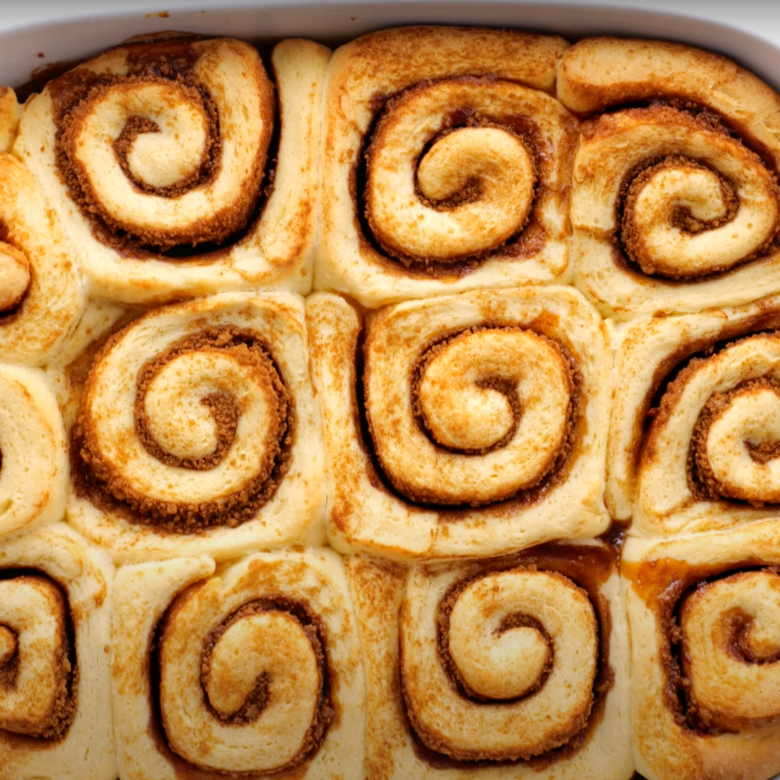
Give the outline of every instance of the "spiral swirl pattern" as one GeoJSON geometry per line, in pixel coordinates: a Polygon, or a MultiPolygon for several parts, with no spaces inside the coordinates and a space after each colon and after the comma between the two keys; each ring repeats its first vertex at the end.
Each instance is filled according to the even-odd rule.
{"type": "Polygon", "coordinates": [[[776,386],[780,377],[780,341],[776,332],[768,332],[733,341],[707,357],[692,359],[668,386],[652,424],[640,465],[639,501],[651,516],[668,517],[686,511],[693,502],[740,502],[757,510],[766,505],[780,502],[777,462],[780,412],[776,386]]]}
{"type": "Polygon", "coordinates": [[[0,153],[0,354],[4,360],[32,366],[43,365],[55,355],[75,327],[84,307],[84,297],[72,256],[57,220],[47,208],[35,179],[21,163],[9,154],[0,153]]]}
{"type": "Polygon", "coordinates": [[[311,285],[312,219],[316,144],[311,124],[328,54],[324,48],[305,41],[286,41],[278,46],[271,59],[282,104],[277,105],[275,90],[256,47],[233,39],[194,40],[176,37],[166,40],[117,47],[50,82],[21,121],[17,150],[24,156],[62,216],[66,231],[84,255],[86,273],[99,296],[131,303],[173,300],[227,290],[275,286],[307,292],[311,285]]]}
{"type": "Polygon", "coordinates": [[[127,771],[148,772],[164,780],[187,770],[205,778],[232,776],[254,778],[297,769],[305,777],[321,777],[323,770],[359,774],[362,757],[358,744],[362,685],[359,648],[342,569],[337,556],[324,551],[260,553],[235,562],[213,577],[214,561],[203,558],[175,559],[164,564],[144,564],[124,569],[121,578],[123,588],[114,622],[115,640],[122,643],[114,667],[114,682],[120,692],[119,741],[127,747],[124,757],[127,771]],[[154,726],[141,745],[134,730],[134,722],[151,716],[154,726]]]}
{"type": "Polygon", "coordinates": [[[587,120],[575,162],[572,210],[577,262],[583,288],[605,313],[624,317],[636,312],[693,311],[714,305],[727,305],[750,300],[759,277],[764,291],[774,292],[780,212],[777,179],[780,145],[767,129],[775,117],[780,118],[780,101],[768,87],[726,59],[682,46],[607,39],[597,46],[594,41],[582,41],[563,57],[558,94],[564,105],[577,112],[596,114],[587,120]],[[616,61],[626,62],[626,67],[612,68],[616,61]],[[745,111],[745,104],[756,105],[756,110],[745,111]],[[619,108],[633,102],[641,107],[619,108]]]}
{"type": "Polygon", "coordinates": [[[316,287],[348,292],[369,307],[406,299],[483,287],[511,286],[528,281],[551,281],[567,271],[568,201],[570,167],[577,134],[576,122],[550,95],[557,61],[565,46],[561,39],[492,30],[412,27],[367,35],[340,50],[329,81],[326,136],[323,257],[317,268],[316,287]]]}
{"type": "Polygon", "coordinates": [[[82,456],[95,475],[113,495],[164,527],[208,526],[213,523],[236,525],[241,519],[230,512],[236,507],[260,506],[270,498],[287,469],[283,450],[294,421],[290,400],[261,336],[231,328],[212,328],[175,343],[152,360],[121,373],[127,355],[107,356],[88,386],[80,425],[84,432],[82,456]],[[109,411],[119,407],[126,381],[131,381],[134,373],[138,390],[132,415],[135,430],[119,427],[109,411]],[[134,432],[137,445],[131,449],[127,447],[128,435],[134,432]],[[238,465],[225,460],[229,451],[238,465]],[[210,472],[208,482],[200,472],[210,472]],[[248,431],[261,431],[255,438],[248,431]],[[195,425],[183,424],[193,418],[195,425]]]}
{"type": "Polygon", "coordinates": [[[395,388],[386,382],[387,375],[400,375],[409,354],[387,352],[385,339],[368,340],[367,351],[366,411],[383,470],[398,491],[412,501],[449,505],[466,504],[477,506],[510,498],[539,484],[566,461],[571,450],[578,406],[578,377],[573,360],[562,345],[532,331],[519,328],[475,328],[448,334],[446,338],[429,345],[418,355],[409,406],[416,414],[403,414],[393,399],[395,388]],[[390,357],[388,366],[381,357],[390,357]]]}
{"type": "Polygon", "coordinates": [[[633,729],[635,745],[646,766],[659,776],[703,778],[718,772],[754,778],[774,775],[780,768],[776,748],[780,718],[780,699],[777,695],[777,676],[780,671],[780,560],[774,523],[765,521],[722,533],[705,533],[664,542],[630,539],[625,545],[621,567],[627,578],[627,605],[632,638],[633,729]]]}
{"type": "Polygon", "coordinates": [[[217,605],[208,593],[198,592],[200,597],[174,603],[172,615],[162,629],[160,658],[161,674],[160,702],[166,736],[173,751],[193,765],[208,770],[267,773],[291,769],[306,760],[319,746],[334,716],[329,695],[328,673],[323,630],[303,606],[272,597],[248,602],[216,626],[214,609],[204,608],[204,603],[217,605]],[[213,755],[212,745],[229,741],[230,747],[225,756],[213,755]],[[193,636],[209,636],[205,651],[191,640],[193,636]]]}
{"type": "Polygon", "coordinates": [[[534,778],[540,771],[559,777],[630,775],[633,770],[627,734],[627,690],[621,686],[627,662],[626,633],[619,593],[616,551],[596,541],[579,545],[542,545],[518,554],[480,562],[423,564],[408,571],[398,565],[362,556],[350,557],[347,564],[365,648],[368,689],[368,774],[429,779],[441,774],[458,779],[476,773],[493,778],[534,778]]]}
{"type": "Polygon", "coordinates": [[[533,115],[551,111],[549,98],[508,82],[457,79],[413,87],[389,103],[367,148],[368,161],[365,209],[375,238],[388,254],[407,263],[452,263],[463,258],[477,257],[500,247],[520,234],[530,218],[538,185],[537,174],[540,142],[519,122],[515,128],[508,117],[526,113],[533,115]]]}
{"type": "Polygon", "coordinates": [[[592,530],[606,522],[598,498],[591,490],[598,461],[583,454],[600,450],[604,427],[596,422],[604,412],[603,337],[592,310],[578,294],[562,290],[529,289],[465,294],[388,307],[363,325],[356,311],[337,296],[318,294],[307,301],[307,322],[311,338],[315,381],[322,400],[331,471],[340,477],[331,480],[330,539],[341,551],[380,550],[391,557],[497,554],[578,532],[584,514],[572,512],[573,502],[584,508],[592,530]]]}
{"type": "Polygon", "coordinates": [[[75,697],[74,673],[69,656],[70,652],[67,630],[67,604],[58,588],[51,580],[38,576],[20,576],[0,583],[2,594],[2,613],[0,617],[0,729],[45,739],[59,739],[67,733],[75,713],[73,697],[75,697]]]}
{"type": "Polygon", "coordinates": [[[82,71],[59,87],[58,168],[68,184],[71,196],[86,215],[97,215],[111,231],[123,231],[141,243],[165,249],[182,244],[218,243],[246,224],[261,184],[274,115],[273,89],[256,53],[249,45],[220,40],[209,45],[175,43],[149,50],[118,49],[103,57],[109,58],[92,77],[82,71]],[[233,106],[244,106],[244,112],[238,113],[233,106]],[[231,104],[223,102],[229,93],[231,104]]]}
{"type": "Polygon", "coordinates": [[[44,777],[53,773],[64,780],[78,780],[86,775],[101,780],[116,779],[108,656],[110,587],[114,572],[110,563],[67,526],[61,523],[8,538],[0,547],[0,765],[6,777],[44,777]]]}
{"type": "MultiPolygon", "coordinates": [[[[505,760],[528,759],[566,744],[585,727],[593,705],[593,690],[598,669],[599,633],[597,618],[587,594],[568,578],[553,572],[516,570],[491,574],[455,589],[440,603],[438,623],[441,631],[438,643],[441,663],[435,663],[436,643],[426,642],[424,652],[417,651],[420,636],[431,632],[415,609],[401,627],[402,678],[409,715],[419,737],[430,748],[459,760],[505,760]],[[429,678],[431,687],[412,683],[429,678]],[[448,685],[445,674],[450,675],[455,685],[448,685]]],[[[413,585],[408,597],[412,603],[420,597],[413,585]]]]}
{"type": "MultiPolygon", "coordinates": [[[[306,361],[300,318],[301,303],[291,296],[256,298],[235,294],[156,311],[114,336],[91,367],[72,449],[77,456],[76,495],[105,516],[98,524],[118,521],[116,543],[135,526],[149,526],[150,535],[174,550],[176,543],[165,532],[204,537],[202,532],[232,529],[248,524],[247,534],[265,533],[269,541],[290,534],[305,534],[323,498],[316,492],[303,502],[293,498],[293,486],[281,489],[294,462],[315,467],[303,478],[315,480],[318,461],[316,415],[305,374],[298,370],[306,361]],[[289,526],[271,529],[259,520],[296,500],[289,526]]],[[[102,543],[115,544],[100,533],[102,543]]],[[[227,535],[220,544],[231,544],[227,535]]]]}
{"type": "Polygon", "coordinates": [[[772,721],[780,716],[780,697],[774,692],[778,690],[777,680],[780,675],[780,577],[775,569],[767,569],[753,572],[741,572],[703,586],[685,600],[681,616],[681,627],[683,634],[683,672],[693,681],[688,695],[700,718],[709,725],[729,730],[742,728],[746,722],[772,721]],[[767,692],[761,697],[745,697],[745,690],[767,692]]]}

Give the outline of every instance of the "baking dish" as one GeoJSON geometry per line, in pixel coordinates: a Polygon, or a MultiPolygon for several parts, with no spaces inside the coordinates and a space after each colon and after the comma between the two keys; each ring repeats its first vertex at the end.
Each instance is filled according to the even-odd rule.
{"type": "Polygon", "coordinates": [[[758,23],[737,30],[720,21],[710,21],[688,11],[685,17],[642,8],[593,7],[585,4],[511,4],[493,3],[474,5],[360,3],[346,4],[311,3],[295,5],[237,4],[214,10],[175,3],[166,11],[135,7],[132,11],[113,9],[110,13],[45,21],[10,23],[0,33],[0,83],[16,86],[25,83],[35,71],[92,55],[124,39],[168,29],[265,41],[295,35],[335,45],[372,29],[417,22],[479,24],[559,32],[570,39],[589,34],[608,32],[679,40],[727,53],[777,88],[776,66],[780,59],[780,50],[759,34],[758,23]]]}
{"type": "Polygon", "coordinates": [[[512,2],[456,3],[431,0],[425,3],[372,1],[368,2],[268,2],[245,0],[215,7],[181,0],[160,4],[116,3],[108,9],[93,0],[83,0],[56,7],[43,0],[4,10],[0,23],[0,83],[14,86],[27,82],[31,73],[56,63],[82,59],[132,36],[168,30],[272,40],[290,36],[309,37],[332,46],[369,31],[401,24],[424,23],[485,25],[557,32],[569,38],[608,33],[678,40],[725,53],[777,87],[777,64],[780,52],[780,9],[751,0],[737,5],[690,2],[679,3],[669,0],[628,4],[614,1],[595,4],[584,2],[554,3],[512,2]]]}

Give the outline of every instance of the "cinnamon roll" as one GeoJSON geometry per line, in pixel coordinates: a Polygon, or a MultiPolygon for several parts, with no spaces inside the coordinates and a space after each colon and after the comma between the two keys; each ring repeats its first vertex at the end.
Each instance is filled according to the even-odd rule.
{"type": "Polygon", "coordinates": [[[631,538],[625,544],[621,568],[625,580],[632,653],[632,707],[635,754],[639,771],[651,780],[696,780],[718,776],[762,780],[780,772],[780,685],[780,555],[776,522],[764,522],[724,532],[698,534],[661,543],[631,538]]]}
{"type": "Polygon", "coordinates": [[[21,163],[9,154],[0,153],[0,357],[5,360],[28,365],[42,365],[56,354],[64,341],[74,329],[83,310],[84,295],[72,253],[55,216],[46,206],[33,176],[21,163]]]}
{"type": "Polygon", "coordinates": [[[744,307],[658,319],[639,319],[621,332],[615,371],[623,386],[613,408],[608,453],[606,502],[614,518],[624,520],[632,517],[635,534],[663,534],[728,527],[735,523],[776,515],[780,501],[780,478],[777,473],[780,408],[776,391],[780,369],[780,298],[772,297],[744,307]]]}
{"type": "Polygon", "coordinates": [[[568,270],[568,198],[571,162],[577,136],[577,123],[549,93],[553,90],[556,64],[567,45],[561,38],[506,31],[438,27],[414,27],[377,32],[360,38],[337,50],[328,73],[323,148],[323,234],[314,287],[346,292],[368,307],[471,289],[563,280],[568,270]]]}
{"type": "Polygon", "coordinates": [[[246,780],[292,772],[299,778],[360,777],[363,769],[364,687],[360,646],[342,563],[333,552],[325,550],[253,554],[215,572],[215,562],[206,556],[127,566],[118,571],[113,626],[113,684],[120,771],[129,779],[175,780],[183,775],[207,780],[228,777],[246,780]]]}
{"type": "Polygon", "coordinates": [[[520,549],[549,539],[593,536],[606,529],[609,522],[602,503],[603,458],[610,384],[606,370],[608,333],[580,294],[560,287],[475,292],[388,307],[363,323],[358,312],[342,299],[322,292],[308,299],[307,310],[315,379],[322,404],[330,470],[329,541],[341,551],[375,551],[394,558],[484,556],[520,549]]]}
{"type": "Polygon", "coordinates": [[[633,771],[628,719],[628,649],[615,550],[597,541],[576,545],[546,545],[514,555],[482,562],[417,566],[406,575],[397,565],[356,556],[347,563],[366,654],[368,706],[368,776],[380,778],[474,777],[517,779],[544,776],[559,778],[631,778],[633,771]]]}
{"type": "Polygon", "coordinates": [[[69,469],[65,434],[55,398],[41,370],[0,364],[0,536],[23,529],[50,524],[63,518],[67,501],[69,469]]]}
{"type": "Polygon", "coordinates": [[[70,238],[80,248],[92,291],[98,296],[126,302],[158,302],[234,289],[280,288],[305,293],[311,288],[317,160],[316,112],[329,51],[309,41],[295,40],[280,42],[271,57],[274,85],[255,47],[232,39],[197,40],[177,39],[116,47],[53,81],[25,106],[14,151],[30,166],[62,218],[70,238]]]}
{"type": "Polygon", "coordinates": [[[89,372],[77,423],[71,436],[72,486],[68,511],[69,521],[121,563],[205,552],[221,558],[234,557],[259,546],[274,547],[295,542],[321,543],[324,500],[324,462],[320,415],[311,386],[302,299],[289,293],[254,295],[229,293],[152,311],[112,337],[97,356],[89,372]]]}
{"type": "Polygon", "coordinates": [[[738,305],[780,290],[780,205],[778,197],[780,98],[763,82],[724,57],[677,44],[646,41],[600,38],[581,41],[564,54],[559,69],[556,94],[567,108],[587,118],[575,162],[571,212],[577,285],[607,314],[625,319],[637,313],[698,311],[708,307],[738,305]]]}
{"type": "Polygon", "coordinates": [[[63,523],[0,541],[0,765],[4,778],[55,777],[59,780],[115,780],[117,774],[115,758],[109,670],[110,632],[110,592],[114,571],[109,561],[63,523]]]}

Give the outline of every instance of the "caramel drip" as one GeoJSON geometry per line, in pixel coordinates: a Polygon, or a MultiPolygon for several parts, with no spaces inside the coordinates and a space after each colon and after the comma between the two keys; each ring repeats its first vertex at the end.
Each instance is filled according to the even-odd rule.
{"type": "MultiPolygon", "coordinates": [[[[768,567],[759,560],[746,560],[742,564],[692,565],[671,558],[621,564],[621,572],[632,584],[635,591],[655,616],[665,641],[660,644],[660,660],[666,681],[664,699],[677,724],[700,735],[717,735],[731,732],[735,729],[721,722],[718,715],[699,705],[692,690],[693,681],[686,671],[689,661],[689,652],[686,648],[686,637],[681,625],[681,613],[691,596],[735,575],[763,572],[778,577],[778,567],[768,567]]],[[[745,634],[753,619],[738,610],[722,616],[729,639],[728,654],[746,665],[776,663],[780,654],[776,653],[760,658],[745,644],[745,634]]]]}

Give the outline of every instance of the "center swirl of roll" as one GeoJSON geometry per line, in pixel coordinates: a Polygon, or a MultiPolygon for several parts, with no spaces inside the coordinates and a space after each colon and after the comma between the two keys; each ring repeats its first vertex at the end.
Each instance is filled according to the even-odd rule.
{"type": "Polygon", "coordinates": [[[182,531],[200,526],[235,525],[252,516],[274,493],[288,467],[289,447],[294,426],[294,403],[265,344],[257,334],[230,326],[207,328],[172,345],[142,365],[135,378],[136,389],[134,401],[129,400],[111,368],[122,357],[117,353],[92,372],[80,421],[83,438],[82,457],[110,495],[132,507],[143,521],[182,531]]]}
{"type": "Polygon", "coordinates": [[[711,729],[740,730],[750,725],[759,725],[780,717],[780,576],[774,568],[736,573],[722,579],[702,584],[683,601],[680,622],[683,638],[682,667],[691,684],[688,693],[689,703],[701,724],[711,729]]]}
{"type": "Polygon", "coordinates": [[[244,605],[210,631],[208,624],[209,609],[198,610],[198,596],[181,611],[174,611],[165,628],[161,648],[160,700],[166,735],[173,751],[197,768],[216,771],[275,773],[298,766],[318,748],[334,716],[330,706],[327,653],[321,628],[303,606],[280,598],[262,598],[244,605]],[[208,740],[218,740],[226,728],[230,736],[230,751],[209,751],[208,740]],[[182,689],[182,681],[197,676],[201,679],[197,690],[182,689]],[[184,645],[193,645],[192,636],[205,636],[200,654],[184,645]]]}
{"type": "Polygon", "coordinates": [[[691,447],[699,480],[710,497],[719,496],[739,499],[760,506],[766,503],[780,503],[780,378],[763,377],[745,382],[726,392],[716,392],[708,400],[697,422],[691,447]]]}
{"type": "Polygon", "coordinates": [[[616,207],[619,220],[618,240],[627,257],[645,273],[673,279],[694,279],[733,268],[760,256],[774,240],[780,226],[780,210],[776,177],[764,164],[760,157],[726,132],[715,117],[703,112],[696,114],[661,105],[625,111],[624,126],[615,136],[613,153],[636,163],[626,175],[616,207]],[[636,162],[642,152],[646,158],[636,162]]]}
{"type": "Polygon", "coordinates": [[[388,103],[368,146],[365,210],[374,237],[387,254],[406,263],[450,263],[467,257],[477,257],[501,247],[524,228],[533,208],[537,178],[534,142],[513,124],[512,97],[524,88],[505,81],[461,78],[416,85],[388,103]]]}
{"type": "Polygon", "coordinates": [[[30,263],[26,255],[10,244],[0,241],[0,316],[11,313],[19,307],[30,286],[32,279],[30,263]]]}
{"type": "Polygon", "coordinates": [[[163,251],[179,245],[195,246],[207,242],[220,243],[246,225],[259,196],[274,113],[273,90],[255,49],[237,42],[217,41],[200,43],[170,42],[160,49],[118,50],[107,73],[76,72],[81,78],[65,76],[55,95],[55,112],[58,116],[57,164],[73,198],[86,216],[106,228],[115,240],[126,240],[163,251]]]}
{"type": "Polygon", "coordinates": [[[431,613],[407,607],[402,630],[402,677],[409,718],[420,739],[431,749],[461,761],[531,759],[568,743],[586,727],[594,702],[594,690],[601,650],[598,619],[588,593],[568,577],[556,572],[520,568],[486,573],[449,587],[431,613]],[[425,613],[422,624],[416,622],[425,613]]]}
{"type": "Polygon", "coordinates": [[[507,499],[536,486],[556,472],[570,452],[576,405],[577,383],[576,368],[560,344],[532,331],[513,327],[483,327],[464,330],[434,342],[423,350],[411,375],[409,414],[393,408],[392,387],[379,388],[382,371],[370,365],[366,390],[370,424],[381,466],[397,490],[413,500],[450,505],[467,504],[477,506],[507,499]]]}

